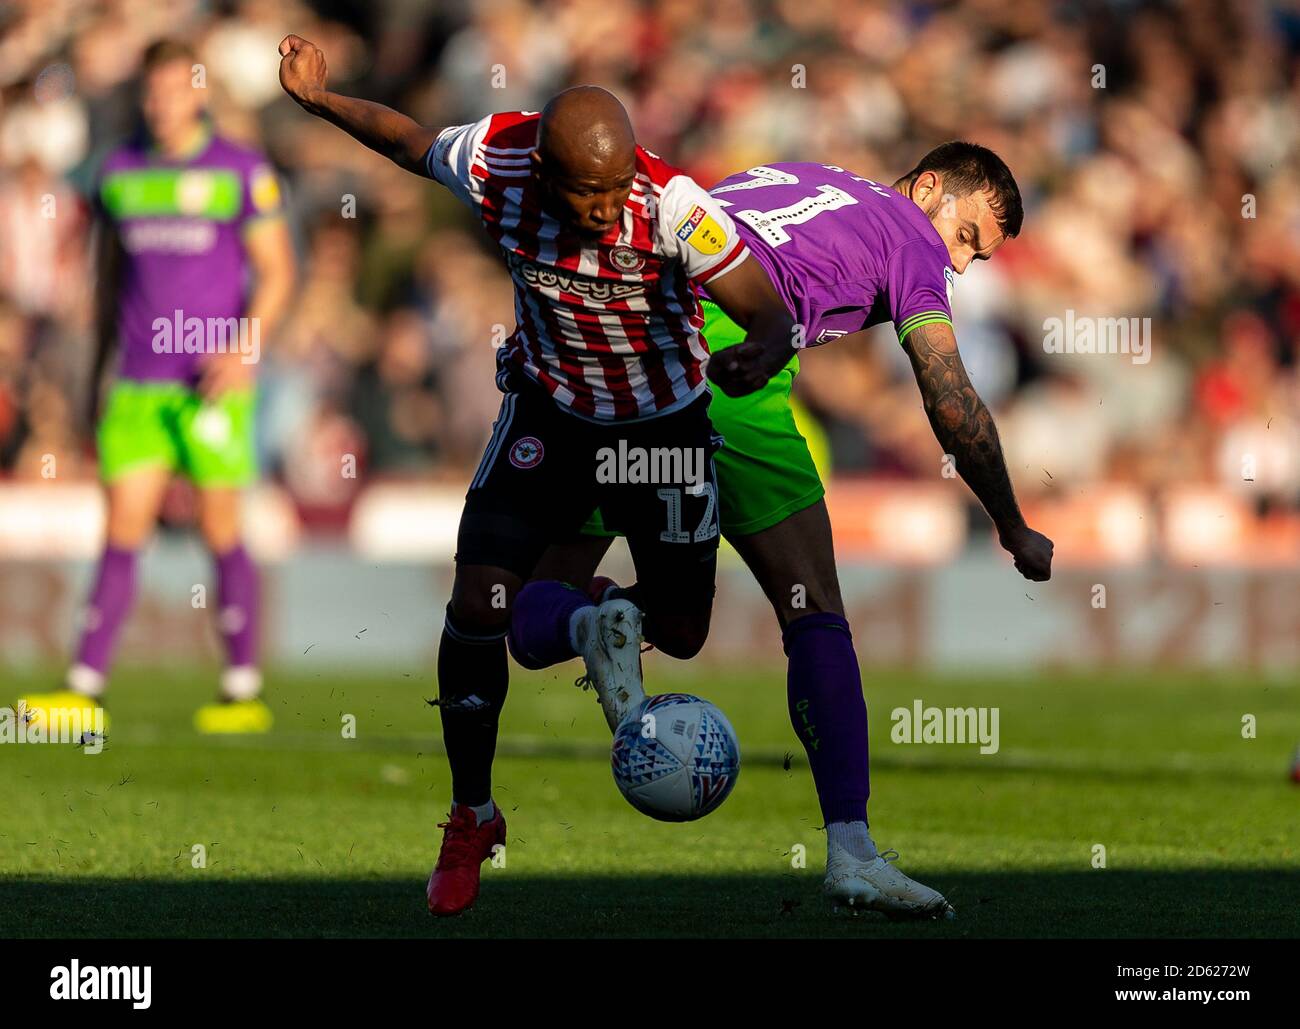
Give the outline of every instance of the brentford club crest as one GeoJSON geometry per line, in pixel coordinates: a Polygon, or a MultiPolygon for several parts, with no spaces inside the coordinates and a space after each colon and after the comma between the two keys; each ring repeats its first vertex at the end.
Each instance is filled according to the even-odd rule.
{"type": "Polygon", "coordinates": [[[544,454],[543,444],[537,438],[529,436],[519,439],[510,450],[509,457],[511,464],[520,469],[526,469],[534,467],[542,461],[544,454]]]}
{"type": "Polygon", "coordinates": [[[610,257],[612,264],[623,272],[630,273],[641,270],[644,266],[645,260],[636,250],[629,246],[620,244],[611,250],[610,257]]]}

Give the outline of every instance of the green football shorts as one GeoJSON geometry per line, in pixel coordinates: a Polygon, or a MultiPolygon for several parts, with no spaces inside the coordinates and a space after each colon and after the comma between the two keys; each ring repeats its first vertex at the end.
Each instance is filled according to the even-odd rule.
{"type": "MultiPolygon", "coordinates": [[[[818,445],[819,455],[826,451],[818,428],[791,397],[792,384],[800,366],[797,355],[761,389],[741,398],[732,398],[714,387],[708,413],[715,429],[726,441],[714,458],[718,480],[720,525],[723,535],[749,535],[768,528],[821,500],[825,491],[817,466],[825,461],[815,461],[805,431],[818,445]]],[[[706,300],[700,302],[706,319],[703,332],[711,353],[742,342],[746,333],[715,304],[706,300]]],[[[582,531],[585,535],[617,535],[604,529],[597,510],[582,531]]]]}
{"type": "Polygon", "coordinates": [[[231,390],[213,402],[205,402],[197,392],[181,383],[122,380],[112,386],[97,434],[101,478],[108,484],[139,468],[161,466],[186,476],[199,488],[237,488],[252,484],[257,474],[254,435],[255,390],[231,390]]]}

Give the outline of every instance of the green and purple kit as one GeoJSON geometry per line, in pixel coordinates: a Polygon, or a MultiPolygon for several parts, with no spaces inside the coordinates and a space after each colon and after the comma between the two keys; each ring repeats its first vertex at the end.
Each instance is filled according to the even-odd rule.
{"type": "Polygon", "coordinates": [[[255,475],[252,390],[233,391],[207,404],[195,392],[204,356],[179,346],[155,347],[161,325],[173,326],[189,320],[239,319],[245,315],[250,278],[242,233],[253,221],[281,214],[277,177],[261,155],[206,132],[192,154],[182,159],[166,158],[142,139],[125,144],[106,159],[98,177],[95,200],[100,216],[114,227],[125,255],[117,295],[117,342],[120,354],[117,375],[98,433],[102,477],[109,482],[140,466],[162,465],[186,474],[202,487],[246,485],[255,475]]]}

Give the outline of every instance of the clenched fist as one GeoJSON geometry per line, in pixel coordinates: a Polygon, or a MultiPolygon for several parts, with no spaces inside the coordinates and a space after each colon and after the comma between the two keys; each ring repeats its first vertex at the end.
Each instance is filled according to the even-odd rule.
{"type": "Polygon", "coordinates": [[[280,43],[279,52],[282,58],[279,71],[280,82],[285,91],[304,108],[311,111],[317,98],[326,91],[327,66],[323,52],[312,43],[296,35],[288,35],[280,43]]]}
{"type": "Polygon", "coordinates": [[[1015,568],[1027,579],[1034,581],[1045,581],[1050,579],[1054,546],[1051,540],[1042,534],[1022,525],[1011,531],[1000,533],[999,540],[1004,549],[1013,555],[1015,568]]]}
{"type": "Polygon", "coordinates": [[[783,350],[766,347],[754,339],[745,341],[715,352],[710,356],[707,368],[707,377],[729,397],[740,397],[750,394],[761,388],[787,364],[794,350],[783,350]]]}

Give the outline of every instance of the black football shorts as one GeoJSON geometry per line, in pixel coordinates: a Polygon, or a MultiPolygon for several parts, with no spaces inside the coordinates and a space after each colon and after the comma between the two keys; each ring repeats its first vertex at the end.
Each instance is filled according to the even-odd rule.
{"type": "Polygon", "coordinates": [[[516,375],[504,397],[489,442],[469,489],[458,533],[456,563],[502,567],[526,581],[548,546],[576,539],[589,516],[599,506],[605,524],[625,536],[636,568],[640,595],[647,610],[709,611],[713,597],[719,529],[714,453],[721,444],[708,417],[708,392],[678,411],[636,422],[594,423],[565,412],[541,387],[516,375]]]}

